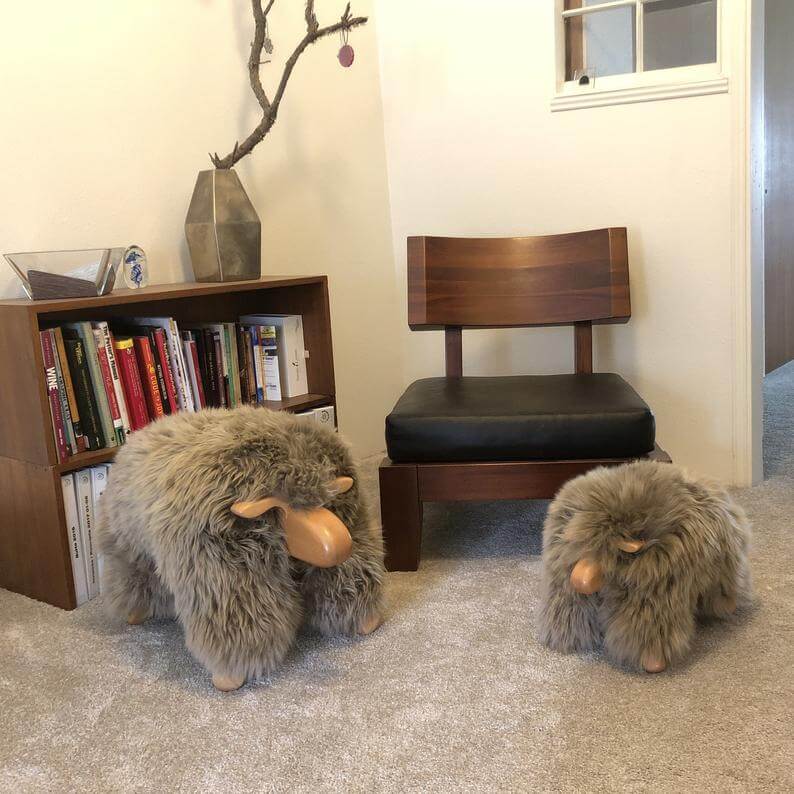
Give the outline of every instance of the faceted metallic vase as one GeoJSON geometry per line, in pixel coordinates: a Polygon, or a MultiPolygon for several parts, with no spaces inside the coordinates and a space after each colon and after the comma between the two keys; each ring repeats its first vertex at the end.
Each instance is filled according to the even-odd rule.
{"type": "Polygon", "coordinates": [[[236,173],[230,169],[214,169],[199,172],[186,218],[185,231],[195,278],[200,282],[215,282],[258,279],[261,274],[261,226],[259,218],[236,173]]]}

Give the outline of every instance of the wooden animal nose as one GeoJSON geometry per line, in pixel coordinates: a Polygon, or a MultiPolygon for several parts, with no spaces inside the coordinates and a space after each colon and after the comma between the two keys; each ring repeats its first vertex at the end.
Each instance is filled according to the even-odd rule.
{"type": "Polygon", "coordinates": [[[306,510],[284,509],[282,518],[287,548],[291,556],[317,567],[333,567],[347,560],[352,552],[352,539],[346,525],[332,512],[325,507],[306,510]]]}

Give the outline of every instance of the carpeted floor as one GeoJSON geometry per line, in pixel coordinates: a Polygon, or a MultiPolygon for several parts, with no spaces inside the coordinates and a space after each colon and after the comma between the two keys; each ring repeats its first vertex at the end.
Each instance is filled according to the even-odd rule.
{"type": "Polygon", "coordinates": [[[444,791],[762,792],[794,790],[794,551],[794,364],[767,378],[767,482],[738,494],[755,524],[754,572],[759,600],[753,612],[701,630],[689,662],[657,677],[614,670],[600,659],[559,656],[537,645],[533,629],[540,571],[540,536],[545,503],[429,507],[423,565],[418,573],[389,575],[390,610],[384,627],[367,639],[330,641],[309,633],[302,637],[281,673],[227,696],[214,691],[205,672],[189,657],[174,623],[160,622],[134,628],[109,622],[96,602],[69,614],[0,590],[0,790],[9,792],[444,791]]]}

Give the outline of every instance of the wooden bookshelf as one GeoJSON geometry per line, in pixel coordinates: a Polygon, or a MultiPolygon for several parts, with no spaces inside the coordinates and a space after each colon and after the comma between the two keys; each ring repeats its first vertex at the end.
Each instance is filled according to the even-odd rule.
{"type": "Polygon", "coordinates": [[[84,467],[112,461],[117,448],[85,452],[58,463],[52,429],[39,336],[39,330],[78,320],[115,320],[135,316],[172,316],[181,324],[208,321],[231,322],[246,314],[302,314],[306,346],[310,355],[306,365],[310,393],[291,399],[264,403],[270,408],[295,412],[323,405],[336,405],[328,290],[326,276],[290,277],[271,276],[252,281],[159,285],[137,290],[119,290],[102,297],[47,300],[0,300],[0,587],[70,610],[76,606],[59,476],[84,467]]]}

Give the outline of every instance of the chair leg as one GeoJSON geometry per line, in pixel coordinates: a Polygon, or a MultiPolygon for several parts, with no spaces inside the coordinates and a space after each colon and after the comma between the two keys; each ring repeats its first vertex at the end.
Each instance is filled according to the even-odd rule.
{"type": "Polygon", "coordinates": [[[419,496],[417,466],[408,464],[393,464],[386,459],[379,470],[381,514],[385,553],[385,566],[388,571],[413,571],[418,569],[420,557],[422,514],[422,507],[419,496]]]}

